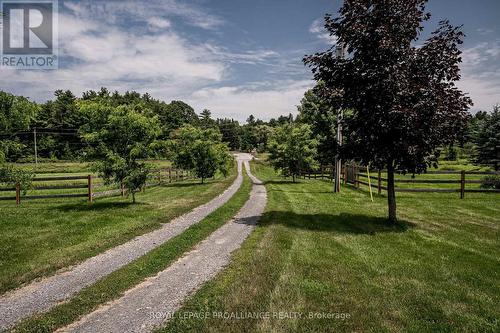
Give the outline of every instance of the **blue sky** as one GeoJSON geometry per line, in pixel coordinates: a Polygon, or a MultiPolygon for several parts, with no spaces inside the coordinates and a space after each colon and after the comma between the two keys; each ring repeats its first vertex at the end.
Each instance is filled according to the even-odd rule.
{"type": "MultiPolygon", "coordinates": [[[[59,25],[60,69],[52,71],[30,71],[0,70],[0,89],[27,96],[39,101],[50,99],[55,89],[70,89],[79,95],[84,91],[105,86],[112,90],[149,92],[155,97],[166,101],[181,99],[194,106],[197,112],[208,107],[216,117],[229,117],[244,121],[250,113],[264,120],[294,111],[305,90],[313,85],[310,72],[301,62],[303,55],[326,49],[333,41],[322,29],[322,18],[325,13],[336,13],[342,1],[322,0],[227,0],[69,1],[59,0],[59,25]]],[[[464,24],[463,30],[467,35],[463,48],[462,81],[458,85],[472,96],[475,105],[472,110],[491,110],[493,105],[500,102],[500,0],[430,0],[428,7],[434,18],[426,25],[425,38],[440,19],[447,18],[455,25],[464,24]]]]}

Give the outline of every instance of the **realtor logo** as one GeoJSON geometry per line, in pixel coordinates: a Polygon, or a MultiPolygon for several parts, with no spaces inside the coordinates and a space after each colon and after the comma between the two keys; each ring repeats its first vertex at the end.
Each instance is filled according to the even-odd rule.
{"type": "Polygon", "coordinates": [[[2,30],[1,66],[5,68],[30,69],[56,69],[58,65],[57,56],[57,0],[34,0],[30,1],[0,0],[3,21],[1,26],[2,30]]]}

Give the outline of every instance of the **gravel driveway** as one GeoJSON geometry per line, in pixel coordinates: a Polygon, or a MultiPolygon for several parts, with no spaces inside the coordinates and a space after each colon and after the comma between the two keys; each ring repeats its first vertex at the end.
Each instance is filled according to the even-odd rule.
{"type": "Polygon", "coordinates": [[[265,208],[267,197],[264,185],[250,173],[248,161],[244,160],[244,165],[254,184],[249,200],[245,204],[236,216],[195,247],[195,248],[165,270],[128,291],[124,296],[100,308],[67,327],[58,331],[61,332],[149,332],[165,323],[172,314],[180,308],[186,298],[200,288],[202,284],[212,278],[229,263],[232,252],[240,246],[254,228],[265,208]]]}
{"type": "Polygon", "coordinates": [[[105,276],[138,258],[172,238],[180,234],[192,225],[198,223],[211,213],[225,204],[237,191],[242,183],[242,163],[246,163],[252,159],[250,154],[235,154],[238,162],[238,175],[233,184],[220,195],[209,202],[196,208],[190,212],[175,219],[154,231],[137,237],[128,242],[108,250],[79,264],[54,275],[32,283],[24,287],[8,292],[0,297],[0,332],[12,326],[17,322],[36,313],[46,311],[56,304],[69,298],[82,289],[94,283],[105,276]]]}

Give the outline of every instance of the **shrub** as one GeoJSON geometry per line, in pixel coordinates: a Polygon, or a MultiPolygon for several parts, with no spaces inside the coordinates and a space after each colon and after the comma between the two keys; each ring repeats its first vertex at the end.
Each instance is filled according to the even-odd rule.
{"type": "Polygon", "coordinates": [[[15,167],[11,165],[3,164],[0,167],[0,184],[12,186],[16,186],[16,183],[20,185],[22,190],[22,194],[25,195],[27,191],[31,188],[34,175],[31,171],[23,170],[15,167]]]}
{"type": "Polygon", "coordinates": [[[490,175],[492,176],[487,176],[482,179],[482,182],[480,187],[484,189],[500,189],[500,175],[490,175]]]}

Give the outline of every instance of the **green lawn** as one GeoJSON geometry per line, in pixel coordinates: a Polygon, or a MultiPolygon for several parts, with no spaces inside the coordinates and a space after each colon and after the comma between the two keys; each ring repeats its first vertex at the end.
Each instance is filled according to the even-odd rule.
{"type": "Polygon", "coordinates": [[[450,161],[440,160],[437,168],[433,168],[429,169],[431,170],[437,171],[435,170],[459,171],[463,170],[468,171],[481,171],[479,172],[488,171],[493,171],[491,167],[475,165],[471,163],[470,159],[458,159],[454,161],[450,161]]]}
{"type": "Polygon", "coordinates": [[[230,266],[191,298],[162,332],[402,332],[498,332],[500,328],[500,257],[500,194],[469,194],[461,201],[456,194],[440,193],[397,193],[400,223],[396,226],[386,225],[386,197],[376,196],[372,204],[367,192],[344,187],[341,194],[331,194],[332,184],[322,180],[302,180],[295,184],[278,177],[271,168],[259,163],[254,165],[254,174],[267,183],[268,206],[259,226],[235,255],[230,266]],[[212,312],[229,314],[256,313],[265,318],[243,319],[220,319],[212,312]],[[201,313],[209,312],[208,319],[187,318],[185,314],[190,312],[201,313]],[[280,314],[302,313],[302,317],[281,319],[274,317],[280,314]],[[310,313],[314,316],[334,316],[329,319],[308,318],[310,313]]]}
{"type": "Polygon", "coordinates": [[[231,176],[227,178],[218,178],[202,184],[197,181],[186,181],[158,187],[148,188],[145,193],[137,195],[138,203],[133,205],[129,199],[119,197],[96,199],[92,205],[88,205],[84,199],[48,199],[25,201],[18,207],[12,201],[0,201],[0,292],[4,292],[41,276],[50,274],[60,268],[76,263],[141,234],[154,229],[176,217],[217,196],[233,182],[237,170],[233,168],[231,176]]]}

